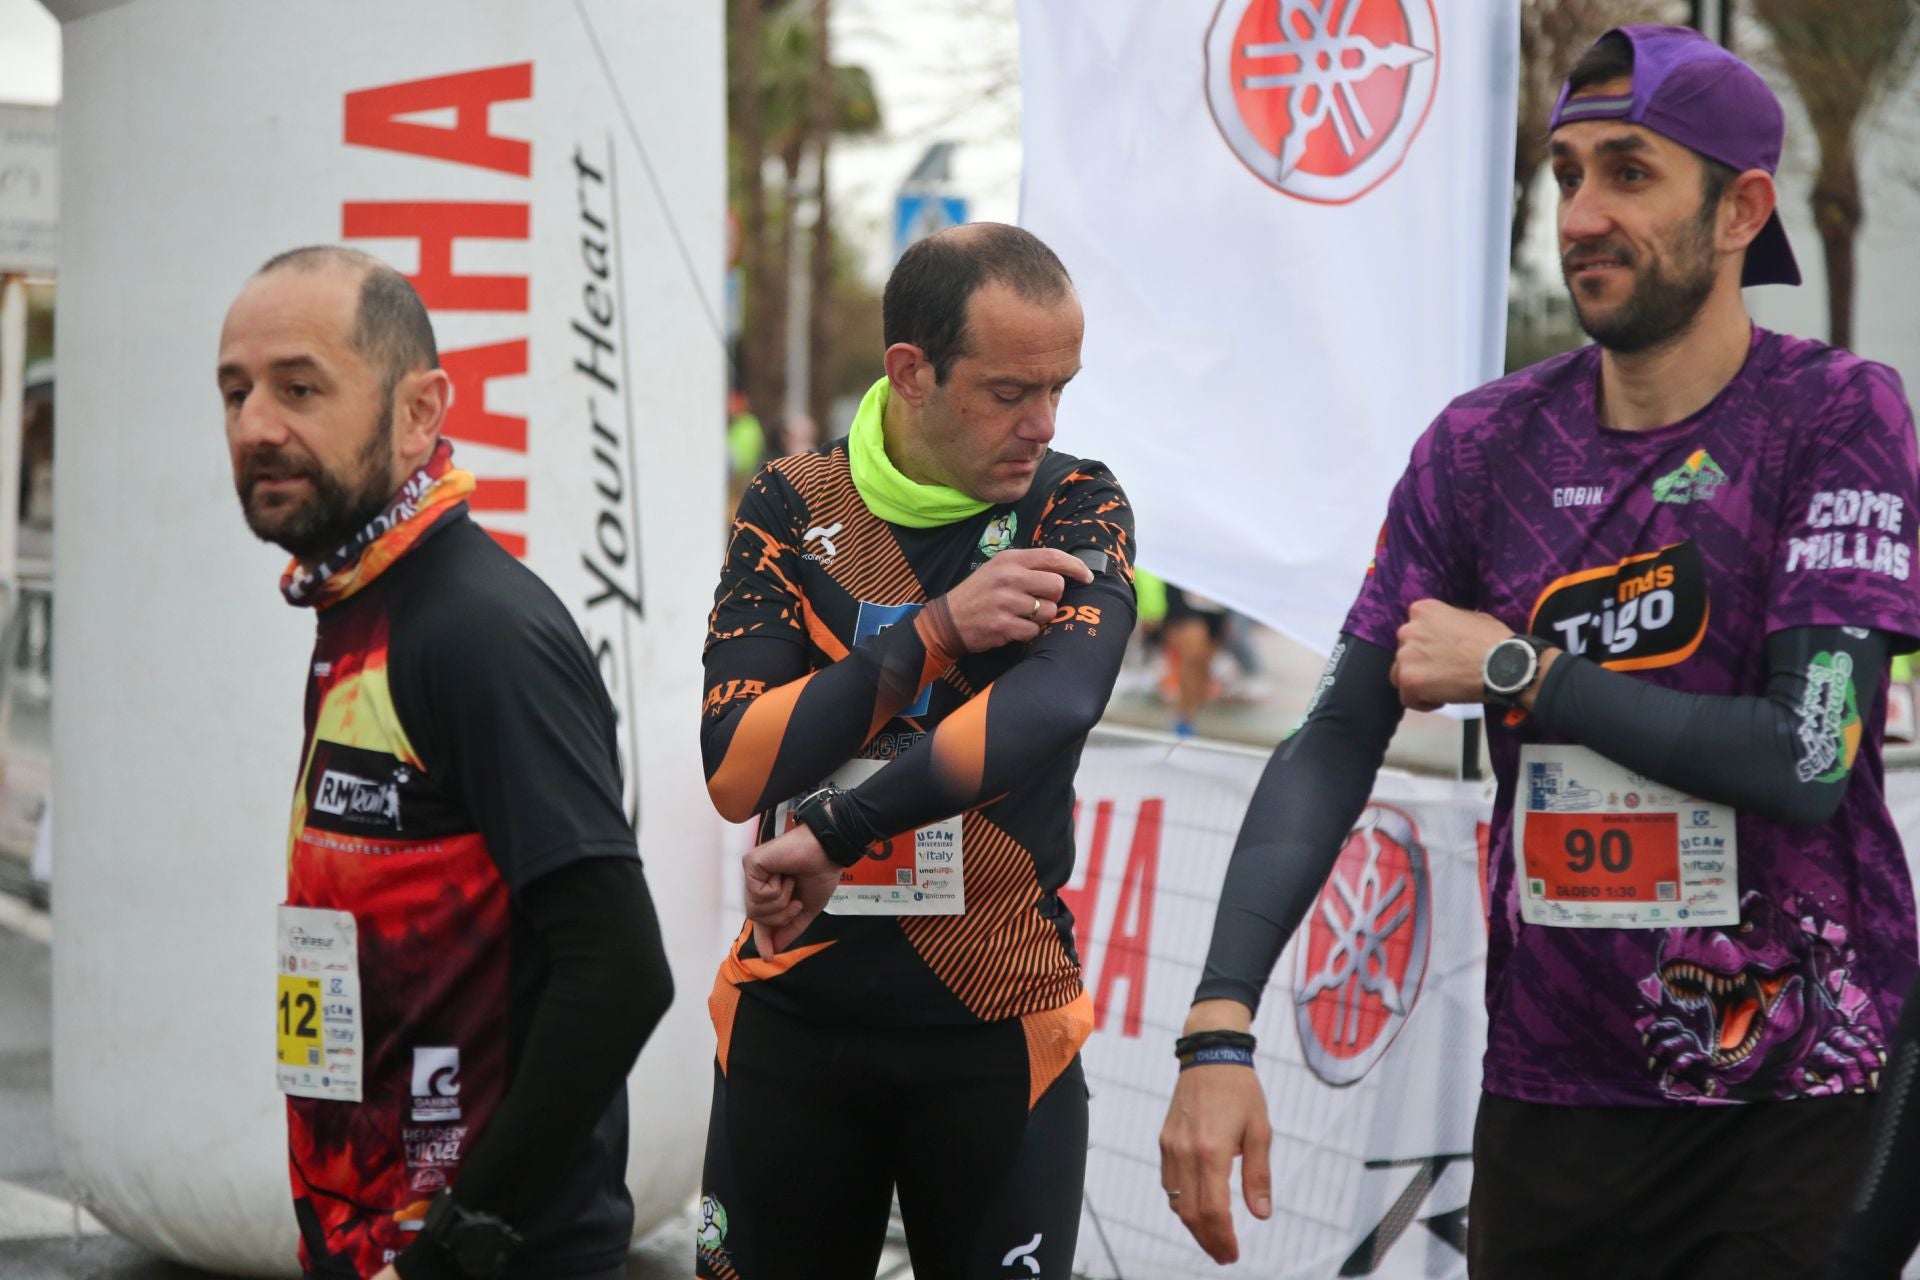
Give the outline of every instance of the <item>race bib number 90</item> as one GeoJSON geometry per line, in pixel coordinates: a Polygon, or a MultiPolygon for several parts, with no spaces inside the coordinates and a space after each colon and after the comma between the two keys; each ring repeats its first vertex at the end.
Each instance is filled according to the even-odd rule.
{"type": "Polygon", "coordinates": [[[1733,812],[1729,807],[1702,801],[1668,790],[1584,748],[1571,746],[1527,746],[1522,751],[1520,787],[1513,818],[1523,920],[1546,926],[1652,928],[1738,923],[1737,863],[1733,812]]]}

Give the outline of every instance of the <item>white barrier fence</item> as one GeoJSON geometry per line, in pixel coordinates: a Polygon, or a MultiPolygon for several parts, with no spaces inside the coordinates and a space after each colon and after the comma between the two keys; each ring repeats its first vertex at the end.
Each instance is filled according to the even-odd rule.
{"type": "MultiPolygon", "coordinates": [[[[1088,745],[1078,777],[1078,865],[1067,896],[1100,1023],[1083,1056],[1092,1093],[1091,1148],[1077,1270],[1097,1280],[1243,1276],[1274,1280],[1331,1280],[1336,1276],[1461,1277],[1472,1130],[1486,1027],[1482,988],[1485,947],[1481,848],[1492,797],[1488,786],[1383,773],[1326,889],[1278,964],[1255,1023],[1260,1075],[1274,1128],[1275,1214],[1262,1224],[1234,1196],[1241,1261],[1225,1269],[1210,1262],[1171,1213],[1159,1177],[1157,1138],[1177,1072],[1171,1051],[1201,972],[1230,849],[1265,760],[1262,753],[1102,738],[1088,745]]],[[[1889,801],[1910,851],[1920,844],[1920,770],[1888,774],[1889,801]]]]}

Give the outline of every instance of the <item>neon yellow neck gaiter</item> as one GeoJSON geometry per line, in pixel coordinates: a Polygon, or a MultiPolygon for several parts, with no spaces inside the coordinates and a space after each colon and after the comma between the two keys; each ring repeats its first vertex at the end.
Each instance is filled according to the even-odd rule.
{"type": "Polygon", "coordinates": [[[883,419],[890,392],[889,380],[882,376],[864,396],[851,426],[848,443],[851,474],[856,488],[870,512],[886,522],[913,528],[928,528],[954,523],[985,511],[991,504],[976,500],[949,486],[920,484],[901,473],[886,455],[883,419]]]}

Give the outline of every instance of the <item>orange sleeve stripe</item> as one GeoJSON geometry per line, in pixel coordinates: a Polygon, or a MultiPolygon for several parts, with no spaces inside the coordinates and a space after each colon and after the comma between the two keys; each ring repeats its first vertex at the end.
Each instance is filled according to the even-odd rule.
{"type": "MultiPolygon", "coordinates": [[[[931,611],[935,606],[930,604],[915,613],[913,623],[915,630],[927,652],[927,675],[922,681],[923,685],[957,661],[957,657],[946,653],[931,611]]],[[[941,605],[940,609],[945,610],[947,606],[941,605]]]]}
{"type": "MultiPolygon", "coordinates": [[[[952,661],[936,651],[929,643],[927,656],[923,662],[914,691],[914,695],[936,680],[952,665],[952,661]]],[[[901,706],[887,707],[883,700],[877,699],[866,738],[870,739],[890,721],[899,716],[901,706]]],[[[921,632],[922,638],[926,643],[925,633],[921,632]]]]}
{"type": "Polygon", "coordinates": [[[969,802],[979,794],[984,773],[988,706],[994,687],[990,686],[943,720],[933,735],[931,747],[933,768],[942,781],[959,789],[969,802]]]}
{"type": "Polygon", "coordinates": [[[730,821],[742,823],[753,816],[769,778],[798,698],[812,678],[812,674],[762,694],[745,711],[720,764],[708,781],[709,794],[717,810],[730,821]]]}
{"type": "Polygon", "coordinates": [[[832,661],[838,661],[848,656],[851,650],[833,632],[829,626],[817,615],[804,595],[799,595],[798,600],[801,607],[807,631],[814,644],[832,661]]]}

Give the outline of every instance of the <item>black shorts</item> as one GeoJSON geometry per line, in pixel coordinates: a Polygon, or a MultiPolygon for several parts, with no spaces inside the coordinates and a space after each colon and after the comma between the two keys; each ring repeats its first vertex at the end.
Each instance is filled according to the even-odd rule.
{"type": "Polygon", "coordinates": [[[1689,1108],[1561,1107],[1483,1094],[1475,1127],[1473,1180],[1468,1217],[1469,1274],[1476,1280],[1801,1280],[1820,1276],[1859,1179],[1869,1140],[1874,1098],[1869,1095],[1689,1108]]]}
{"type": "Polygon", "coordinates": [[[1211,639],[1217,643],[1221,640],[1227,620],[1227,613],[1224,607],[1209,601],[1198,603],[1179,587],[1168,584],[1166,588],[1167,611],[1164,622],[1169,625],[1189,619],[1197,619],[1204,624],[1211,639]]]}
{"type": "Polygon", "coordinates": [[[701,1245],[696,1254],[696,1275],[711,1280],[838,1280],[875,1274],[896,1189],[916,1280],[968,1280],[996,1276],[1068,1280],[1075,1250],[1087,1151],[1088,1095],[1078,1056],[1034,1103],[1025,1031],[1019,1019],[973,1027],[865,1028],[818,1026],[743,995],[733,1021],[725,1073],[717,1066],[703,1180],[701,1245]]]}

